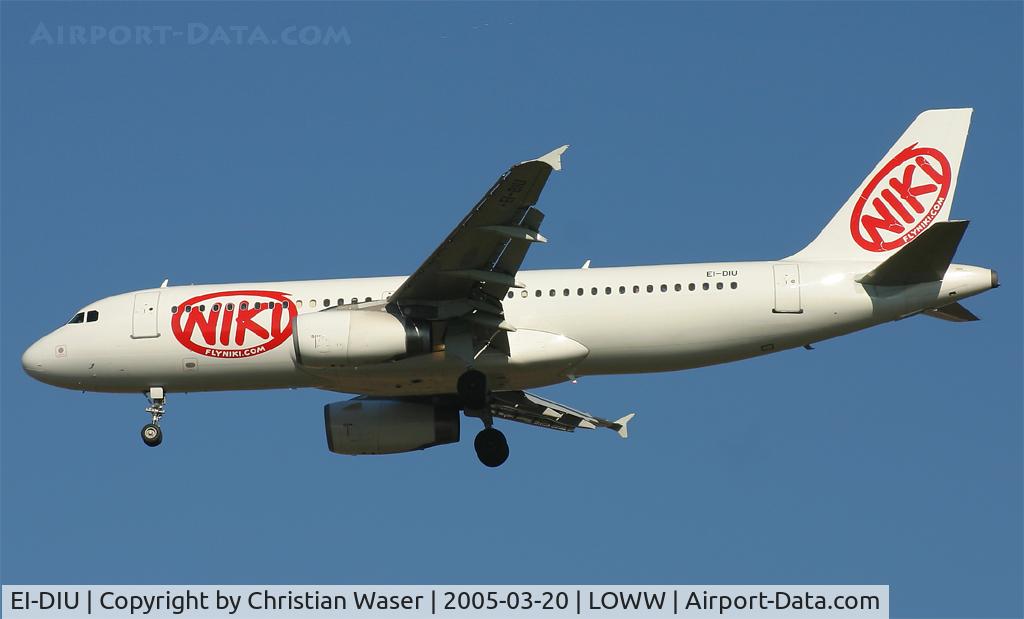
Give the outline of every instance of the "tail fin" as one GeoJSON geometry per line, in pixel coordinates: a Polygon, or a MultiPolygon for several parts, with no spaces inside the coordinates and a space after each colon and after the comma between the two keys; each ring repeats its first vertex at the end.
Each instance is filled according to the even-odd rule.
{"type": "Polygon", "coordinates": [[[844,260],[881,262],[922,233],[933,223],[948,220],[951,208],[961,160],[973,110],[969,108],[925,111],[919,115],[876,166],[812,243],[788,259],[797,260],[844,260]]]}

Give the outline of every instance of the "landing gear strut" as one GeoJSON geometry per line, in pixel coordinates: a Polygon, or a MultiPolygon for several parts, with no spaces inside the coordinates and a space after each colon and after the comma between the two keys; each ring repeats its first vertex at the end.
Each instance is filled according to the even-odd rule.
{"type": "Polygon", "coordinates": [[[162,432],[159,425],[159,422],[165,411],[165,397],[163,388],[157,387],[153,387],[146,393],[150,405],[144,410],[152,416],[152,421],[142,428],[141,435],[144,443],[148,446],[155,447],[161,444],[162,440],[162,432]]]}
{"type": "Polygon", "coordinates": [[[458,379],[457,390],[460,403],[467,416],[478,417],[484,424],[485,428],[479,432],[474,441],[474,447],[478,457],[485,466],[493,468],[499,466],[505,462],[509,455],[509,448],[506,438],[502,432],[493,427],[493,418],[489,405],[490,396],[487,377],[484,373],[471,369],[463,373],[458,379]]]}

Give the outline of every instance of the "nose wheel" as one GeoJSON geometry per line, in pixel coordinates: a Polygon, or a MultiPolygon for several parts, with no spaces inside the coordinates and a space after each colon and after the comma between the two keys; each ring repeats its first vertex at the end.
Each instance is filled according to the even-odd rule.
{"type": "Polygon", "coordinates": [[[159,425],[160,420],[165,412],[165,396],[163,388],[155,387],[150,389],[146,395],[149,401],[149,406],[144,410],[151,415],[152,421],[144,426],[141,431],[141,436],[143,441],[147,446],[156,447],[162,443],[162,431],[159,425]]]}
{"type": "Polygon", "coordinates": [[[162,431],[158,425],[154,423],[149,423],[142,428],[141,435],[144,443],[148,446],[155,447],[161,444],[162,440],[162,431]]]}

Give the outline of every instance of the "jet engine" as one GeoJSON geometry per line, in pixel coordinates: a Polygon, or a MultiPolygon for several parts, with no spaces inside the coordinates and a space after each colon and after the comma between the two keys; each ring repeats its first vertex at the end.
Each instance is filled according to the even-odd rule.
{"type": "Polygon", "coordinates": [[[405,355],[430,351],[430,330],[427,326],[405,321],[385,311],[365,310],[329,310],[299,315],[292,320],[292,335],[296,362],[307,367],[323,368],[381,362],[405,355]]]}
{"type": "Polygon", "coordinates": [[[420,402],[359,397],[351,400],[329,404],[324,407],[326,435],[329,449],[334,453],[351,455],[399,453],[420,450],[439,445],[458,442],[460,438],[459,410],[454,407],[436,406],[428,402],[420,402]]]}

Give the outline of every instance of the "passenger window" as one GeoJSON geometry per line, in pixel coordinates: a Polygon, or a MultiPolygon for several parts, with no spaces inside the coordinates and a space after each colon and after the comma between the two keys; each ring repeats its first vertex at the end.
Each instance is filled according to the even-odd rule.
{"type": "MultiPolygon", "coordinates": [[[[233,311],[234,309],[234,304],[232,303],[228,303],[226,307],[226,310],[229,311],[233,311]]],[[[219,309],[219,305],[218,303],[218,308],[216,309],[219,309]]]]}
{"type": "Polygon", "coordinates": [[[594,287],[592,287],[591,292],[591,294],[596,296],[598,293],[598,288],[594,287]]]}
{"type": "Polygon", "coordinates": [[[716,287],[718,290],[722,290],[724,288],[724,284],[722,282],[718,282],[716,285],[716,287]]]}
{"type": "Polygon", "coordinates": [[[316,300],[314,299],[313,299],[309,301],[309,307],[312,308],[316,308],[317,304],[316,300]]]}
{"type": "Polygon", "coordinates": [[[323,302],[323,306],[325,307],[329,307],[330,305],[330,299],[324,299],[323,302]]]}
{"type": "Polygon", "coordinates": [[[171,311],[172,314],[176,314],[178,310],[178,306],[172,306],[171,311]]]}
{"type": "Polygon", "coordinates": [[[188,313],[190,313],[192,310],[192,306],[186,306],[185,308],[185,312],[188,313]]]}
{"type": "Polygon", "coordinates": [[[301,309],[303,305],[303,304],[302,300],[296,300],[295,302],[296,308],[301,309]]]}
{"type": "Polygon", "coordinates": [[[84,322],[84,318],[85,316],[84,312],[80,312],[76,314],[69,320],[68,324],[78,324],[84,322]]]}
{"type": "MultiPolygon", "coordinates": [[[[282,307],[286,309],[289,308],[289,301],[285,300],[286,301],[282,301],[282,307]]],[[[273,303],[272,306],[273,308],[273,303]]]]}
{"type": "Polygon", "coordinates": [[[607,295],[611,295],[612,293],[612,288],[610,287],[606,287],[605,290],[605,294],[607,295]]]}
{"type": "Polygon", "coordinates": [[[352,304],[357,304],[358,302],[358,298],[353,297],[351,301],[352,304]]]}
{"type": "Polygon", "coordinates": [[[554,289],[550,289],[549,291],[549,295],[550,297],[554,297],[556,295],[556,291],[554,289]]]}
{"type": "Polygon", "coordinates": [[[733,281],[735,282],[731,282],[730,287],[735,290],[738,286],[737,282],[733,281]]]}
{"type": "Polygon", "coordinates": [[[688,290],[690,291],[694,291],[695,289],[695,285],[694,283],[690,283],[688,286],[688,290]]]}
{"type": "Polygon", "coordinates": [[[535,294],[536,297],[541,297],[542,295],[542,291],[538,289],[535,294]]]}
{"type": "Polygon", "coordinates": [[[246,301],[244,301],[239,304],[239,308],[240,310],[244,310],[248,309],[248,302],[246,301]]]}
{"type": "Polygon", "coordinates": [[[507,295],[506,295],[509,299],[513,298],[514,294],[512,291],[508,291],[507,295]]]}
{"type": "Polygon", "coordinates": [[[257,301],[258,302],[254,302],[254,309],[257,310],[261,309],[262,305],[261,306],[261,302],[257,301]]]}
{"type": "Polygon", "coordinates": [[[369,296],[365,298],[365,301],[368,302],[372,300],[369,296]]]}
{"type": "Polygon", "coordinates": [[[563,295],[565,296],[569,296],[570,294],[570,290],[566,288],[566,289],[563,290],[563,295]]]}
{"type": "Polygon", "coordinates": [[[577,295],[579,296],[583,296],[584,294],[584,289],[582,288],[578,288],[577,291],[577,295]]]}
{"type": "Polygon", "coordinates": [[[205,306],[206,305],[202,304],[197,309],[201,312],[205,312],[205,306]]]}
{"type": "Polygon", "coordinates": [[[625,286],[620,286],[619,289],[619,294],[625,294],[626,290],[625,286]]]}
{"type": "Polygon", "coordinates": [[[633,288],[633,293],[635,294],[640,292],[640,286],[636,285],[634,285],[633,288]]]}
{"type": "Polygon", "coordinates": [[[653,292],[654,289],[652,285],[647,285],[646,287],[646,291],[649,293],[653,292]]]}
{"type": "Polygon", "coordinates": [[[674,287],[674,290],[677,292],[681,291],[682,287],[681,284],[677,283],[676,283],[674,287]]]}
{"type": "Polygon", "coordinates": [[[345,303],[344,298],[339,298],[337,301],[337,305],[344,305],[345,303]]]}
{"type": "Polygon", "coordinates": [[[99,314],[97,310],[91,310],[87,312],[87,319],[86,317],[87,322],[97,322],[99,314]]]}
{"type": "MultiPolygon", "coordinates": [[[[221,308],[221,306],[219,303],[215,303],[211,308],[213,312],[219,312],[221,308]]],[[[231,309],[230,307],[229,305],[229,309],[231,309]]]]}
{"type": "Polygon", "coordinates": [[[526,298],[528,297],[528,291],[526,290],[522,290],[520,296],[525,299],[526,298]]]}
{"type": "Polygon", "coordinates": [[[706,291],[710,289],[709,283],[706,282],[702,284],[703,291],[704,290],[706,291]]]}

